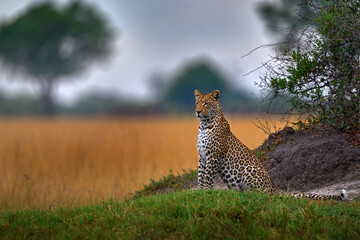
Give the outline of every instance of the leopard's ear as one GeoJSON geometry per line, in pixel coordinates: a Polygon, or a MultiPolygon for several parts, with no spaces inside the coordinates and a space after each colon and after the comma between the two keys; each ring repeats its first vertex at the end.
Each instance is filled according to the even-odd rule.
{"type": "Polygon", "coordinates": [[[218,101],[220,97],[220,91],[218,90],[214,90],[211,94],[211,95],[214,99],[218,101]]]}
{"type": "Polygon", "coordinates": [[[194,91],[195,99],[199,99],[197,98],[202,94],[197,90],[194,91]]]}

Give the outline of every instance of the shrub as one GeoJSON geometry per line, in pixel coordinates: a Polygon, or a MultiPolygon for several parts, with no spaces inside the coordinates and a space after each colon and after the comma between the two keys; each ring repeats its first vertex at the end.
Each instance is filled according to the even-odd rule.
{"type": "Polygon", "coordinates": [[[308,124],[330,126],[344,131],[359,125],[360,119],[360,2],[356,0],[334,0],[321,7],[314,0],[303,3],[309,5],[315,16],[312,23],[301,28],[297,41],[278,50],[269,63],[265,64],[266,71],[261,77],[261,86],[271,98],[276,97],[288,97],[293,109],[301,116],[306,115],[308,124]]]}

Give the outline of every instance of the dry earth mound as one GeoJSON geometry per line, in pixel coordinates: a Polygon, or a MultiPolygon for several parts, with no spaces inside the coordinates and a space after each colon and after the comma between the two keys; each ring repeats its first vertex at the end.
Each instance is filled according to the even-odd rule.
{"type": "Polygon", "coordinates": [[[341,133],[332,131],[321,132],[305,131],[296,131],[289,127],[275,134],[270,135],[268,139],[259,149],[269,148],[274,142],[277,145],[273,151],[267,151],[265,155],[268,161],[264,163],[270,174],[274,183],[278,189],[287,191],[305,191],[316,192],[324,194],[337,194],[341,188],[345,188],[351,195],[358,195],[360,192],[360,149],[356,147],[354,143],[350,143],[347,136],[341,133]]]}

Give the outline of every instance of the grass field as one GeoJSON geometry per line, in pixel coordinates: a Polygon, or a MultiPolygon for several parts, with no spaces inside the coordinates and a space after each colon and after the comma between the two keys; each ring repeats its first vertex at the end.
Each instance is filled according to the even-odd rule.
{"type": "Polygon", "coordinates": [[[255,192],[245,192],[218,190],[189,190],[164,194],[151,195],[125,201],[118,201],[108,200],[101,203],[74,208],[56,209],[52,211],[36,210],[10,211],[0,212],[0,236],[4,239],[360,239],[360,201],[336,203],[331,201],[320,202],[290,197],[272,196],[255,192]]]}
{"type": "MultiPolygon", "coordinates": [[[[168,174],[169,170],[180,173],[182,169],[197,169],[197,152],[196,148],[198,121],[193,118],[147,118],[143,119],[54,119],[50,120],[38,119],[30,119],[0,120],[0,210],[31,208],[39,208],[46,209],[60,207],[77,206],[84,203],[88,204],[111,198],[120,199],[131,192],[141,188],[153,178],[157,179],[168,174]]],[[[246,144],[251,148],[258,146],[266,136],[261,130],[254,126],[250,118],[230,118],[229,121],[233,132],[246,144]]]]}

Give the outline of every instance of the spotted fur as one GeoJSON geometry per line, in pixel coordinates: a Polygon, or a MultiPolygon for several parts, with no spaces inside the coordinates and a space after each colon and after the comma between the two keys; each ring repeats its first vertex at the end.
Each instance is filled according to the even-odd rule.
{"type": "MultiPolygon", "coordinates": [[[[222,112],[221,106],[219,100],[220,96],[220,92],[216,90],[208,94],[202,94],[197,90],[194,91],[196,106],[195,112],[200,122],[198,133],[198,141],[197,145],[199,157],[198,178],[198,188],[203,189],[209,189],[213,188],[214,180],[218,173],[228,187],[240,190],[250,189],[257,190],[271,194],[284,194],[277,190],[272,181],[268,172],[261,162],[251,151],[251,150],[232,134],[230,127],[222,112]]],[[[309,194],[311,193],[301,194],[293,194],[293,196],[301,198],[304,197],[320,200],[325,200],[329,199],[338,200],[347,200],[346,190],[342,190],[340,196],[309,194]]]]}

